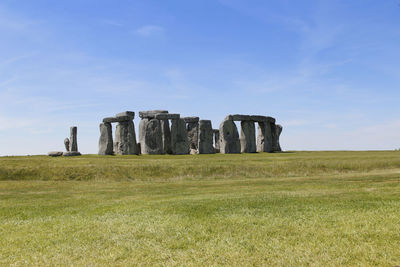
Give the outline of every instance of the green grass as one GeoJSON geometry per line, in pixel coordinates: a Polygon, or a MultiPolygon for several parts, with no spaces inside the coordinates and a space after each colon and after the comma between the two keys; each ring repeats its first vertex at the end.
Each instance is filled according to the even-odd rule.
{"type": "Polygon", "coordinates": [[[173,156],[117,156],[113,157],[87,156],[71,158],[53,158],[41,156],[0,158],[0,265],[72,265],[76,266],[133,265],[207,265],[250,266],[254,265],[287,266],[400,266],[400,151],[384,151],[379,152],[306,152],[267,154],[173,156]]]}

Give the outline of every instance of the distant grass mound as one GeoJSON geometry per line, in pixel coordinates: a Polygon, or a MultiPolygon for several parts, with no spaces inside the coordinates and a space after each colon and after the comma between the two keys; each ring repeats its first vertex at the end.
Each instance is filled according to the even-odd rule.
{"type": "Polygon", "coordinates": [[[64,157],[54,158],[46,156],[11,157],[0,157],[0,180],[114,180],[118,181],[125,180],[153,180],[210,179],[226,179],[272,177],[287,177],[323,175],[358,172],[365,172],[373,170],[384,170],[400,168],[400,157],[399,152],[391,151],[384,151],[380,152],[314,152],[238,154],[190,155],[175,156],[169,155],[111,156],[86,155],[79,157],[64,157]]]}
{"type": "Polygon", "coordinates": [[[44,156],[0,158],[0,266],[270,266],[400,266],[400,152],[307,152],[264,154],[174,156],[117,156],[113,157],[87,156],[68,158],[52,158],[44,156]]]}

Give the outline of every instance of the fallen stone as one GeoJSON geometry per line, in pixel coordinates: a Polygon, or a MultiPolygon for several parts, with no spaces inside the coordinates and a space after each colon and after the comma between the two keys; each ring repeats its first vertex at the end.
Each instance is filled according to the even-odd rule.
{"type": "Polygon", "coordinates": [[[111,123],[101,123],[99,127],[100,129],[99,148],[98,154],[101,155],[112,155],[114,154],[113,150],[113,146],[112,129],[111,123]]]}
{"type": "Polygon", "coordinates": [[[199,141],[198,150],[199,154],[211,154],[215,153],[215,150],[213,146],[213,133],[212,124],[210,120],[200,120],[199,123],[199,141]]]}
{"type": "Polygon", "coordinates": [[[77,136],[77,128],[76,126],[72,126],[71,128],[70,126],[70,151],[72,152],[76,152],[78,151],[77,136]]]}
{"type": "Polygon", "coordinates": [[[180,118],[180,114],[176,114],[164,113],[158,113],[154,115],[155,120],[156,119],[162,120],[166,120],[179,119],[180,118]]]}
{"type": "Polygon", "coordinates": [[[274,123],[268,122],[259,122],[258,125],[257,147],[257,152],[273,152],[273,143],[272,128],[274,123]]]}
{"type": "Polygon", "coordinates": [[[155,119],[151,119],[145,118],[140,121],[139,128],[139,140],[142,154],[163,154],[162,132],[160,120],[155,119]]]}
{"type": "Polygon", "coordinates": [[[49,153],[48,151],[48,156],[54,157],[58,157],[63,155],[63,152],[61,151],[50,151],[49,153]]]}
{"type": "Polygon", "coordinates": [[[216,153],[220,153],[220,134],[218,129],[213,129],[214,139],[215,151],[216,153]]]}
{"type": "Polygon", "coordinates": [[[234,122],[231,120],[224,120],[220,125],[220,130],[219,128],[220,136],[220,153],[226,154],[229,153],[240,153],[241,149],[241,148],[238,131],[236,126],[234,122]]]}
{"type": "Polygon", "coordinates": [[[118,141],[118,143],[116,149],[116,153],[120,155],[136,155],[140,153],[137,149],[136,135],[135,133],[134,124],[132,120],[130,121],[119,122],[117,126],[118,127],[118,131],[116,131],[116,137],[118,141]]]}
{"type": "Polygon", "coordinates": [[[123,112],[116,114],[115,118],[116,117],[129,117],[133,120],[135,116],[135,112],[131,111],[126,111],[124,112],[123,112]]]}
{"type": "Polygon", "coordinates": [[[139,116],[141,119],[145,119],[145,118],[149,119],[153,119],[155,116],[155,114],[162,113],[168,113],[168,111],[166,110],[150,110],[148,111],[141,111],[139,112],[139,116]]]}
{"type": "Polygon", "coordinates": [[[198,150],[198,146],[199,128],[199,123],[198,121],[195,121],[187,123],[187,131],[188,141],[190,149],[198,150]]]}
{"type": "Polygon", "coordinates": [[[240,134],[241,152],[244,153],[254,153],[257,151],[255,135],[255,125],[253,121],[241,121],[241,136],[240,134]]]}
{"type": "Polygon", "coordinates": [[[119,116],[117,117],[107,117],[103,119],[104,124],[105,123],[109,123],[122,122],[129,121],[133,120],[133,117],[129,116],[119,116]]]}
{"type": "Polygon", "coordinates": [[[68,151],[70,152],[65,152],[64,151],[63,156],[68,156],[66,157],[71,156],[81,156],[81,153],[76,151],[68,151]]]}
{"type": "Polygon", "coordinates": [[[186,117],[182,118],[186,123],[194,123],[199,122],[199,117],[186,117]]]}
{"type": "Polygon", "coordinates": [[[70,142],[69,138],[65,138],[64,141],[64,143],[66,151],[70,151],[70,142]]]}
{"type": "Polygon", "coordinates": [[[171,125],[171,142],[172,150],[173,154],[178,155],[185,154],[189,154],[189,145],[187,132],[186,125],[185,121],[182,119],[173,119],[171,125]]]}

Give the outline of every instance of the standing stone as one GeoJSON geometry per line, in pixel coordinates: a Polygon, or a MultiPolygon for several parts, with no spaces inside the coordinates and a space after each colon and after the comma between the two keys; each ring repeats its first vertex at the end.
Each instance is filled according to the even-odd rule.
{"type": "Polygon", "coordinates": [[[169,124],[169,120],[162,120],[160,121],[161,125],[162,139],[163,149],[163,153],[170,154],[172,154],[171,143],[171,133],[169,124]]]}
{"type": "Polygon", "coordinates": [[[215,129],[213,131],[214,135],[215,151],[217,153],[221,152],[220,151],[220,135],[219,130],[215,129]]]}
{"type": "Polygon", "coordinates": [[[258,122],[258,128],[257,147],[257,151],[260,152],[273,152],[273,143],[272,128],[272,124],[274,123],[268,122],[258,122]]]}
{"type": "Polygon", "coordinates": [[[162,132],[160,120],[144,118],[140,121],[139,128],[139,136],[141,152],[143,154],[163,154],[162,132]]]}
{"type": "Polygon", "coordinates": [[[199,125],[199,135],[198,148],[199,154],[211,154],[215,153],[215,150],[213,146],[213,133],[212,124],[210,120],[200,120],[199,125]]]}
{"type": "Polygon", "coordinates": [[[119,122],[117,126],[116,137],[117,143],[115,149],[116,147],[116,153],[120,155],[135,155],[139,154],[138,150],[137,149],[136,136],[134,126],[134,124],[132,120],[127,121],[119,122]]]}
{"type": "Polygon", "coordinates": [[[118,151],[120,140],[120,126],[119,122],[116,126],[115,134],[115,138],[113,146],[114,146],[113,151],[114,149],[114,154],[117,155],[118,155],[118,151]]]}
{"type": "Polygon", "coordinates": [[[70,126],[70,151],[72,152],[76,152],[78,151],[77,138],[77,128],[76,126],[72,126],[71,128],[70,126]]]}
{"type": "Polygon", "coordinates": [[[191,150],[198,150],[199,136],[199,123],[198,121],[196,122],[188,122],[187,125],[187,133],[189,145],[191,150]]]}
{"type": "Polygon", "coordinates": [[[241,151],[243,153],[254,153],[257,151],[255,135],[255,125],[253,121],[242,121],[241,124],[241,137],[240,135],[241,151]]]}
{"type": "Polygon", "coordinates": [[[113,145],[112,132],[112,128],[111,123],[101,123],[99,127],[100,129],[99,148],[98,154],[101,155],[113,155],[113,145]]]}
{"type": "Polygon", "coordinates": [[[276,143],[275,145],[276,149],[275,151],[281,152],[282,150],[280,144],[280,136],[283,129],[284,128],[280,125],[278,123],[276,126],[276,143]]]}
{"type": "Polygon", "coordinates": [[[220,125],[220,130],[219,128],[220,136],[220,153],[226,154],[229,153],[240,153],[241,149],[241,148],[238,131],[236,126],[234,122],[231,120],[224,120],[220,125]]]}
{"type": "Polygon", "coordinates": [[[172,120],[171,129],[171,142],[172,150],[173,154],[177,155],[184,154],[189,154],[189,145],[187,132],[186,125],[185,121],[182,119],[174,119],[172,120]]]}
{"type": "Polygon", "coordinates": [[[65,138],[64,140],[64,144],[67,152],[71,151],[70,150],[70,142],[69,138],[65,138]]]}
{"type": "Polygon", "coordinates": [[[277,125],[274,123],[269,124],[271,125],[272,141],[272,152],[278,151],[279,136],[277,135],[278,133],[277,125]]]}

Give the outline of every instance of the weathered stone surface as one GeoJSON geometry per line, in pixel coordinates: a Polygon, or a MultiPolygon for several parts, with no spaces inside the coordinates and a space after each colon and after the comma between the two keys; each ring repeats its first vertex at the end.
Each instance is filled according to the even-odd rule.
{"type": "Polygon", "coordinates": [[[195,123],[199,122],[199,117],[186,117],[182,118],[186,123],[195,123]]]}
{"type": "Polygon", "coordinates": [[[187,131],[188,141],[190,149],[198,150],[198,146],[199,128],[199,122],[197,121],[193,121],[195,122],[191,122],[187,123],[187,131]]]}
{"type": "Polygon", "coordinates": [[[61,151],[50,151],[49,153],[48,151],[48,156],[54,157],[58,157],[63,155],[63,152],[61,151]]]}
{"type": "Polygon", "coordinates": [[[236,126],[234,122],[231,120],[224,120],[220,125],[220,130],[219,128],[220,136],[220,153],[226,154],[227,153],[240,153],[241,149],[241,148],[238,131],[236,126]]]}
{"type": "Polygon", "coordinates": [[[162,136],[163,152],[165,154],[172,154],[171,141],[171,134],[169,122],[168,120],[162,120],[160,121],[161,127],[162,136]]]}
{"type": "Polygon", "coordinates": [[[271,117],[267,116],[255,115],[251,115],[251,117],[250,115],[251,121],[258,122],[271,122],[275,123],[275,119],[271,117]]]}
{"type": "Polygon", "coordinates": [[[156,119],[162,120],[166,120],[179,119],[180,118],[180,114],[164,113],[158,113],[154,115],[155,120],[156,119]]]}
{"type": "Polygon", "coordinates": [[[101,123],[99,127],[100,129],[99,148],[98,154],[101,155],[113,155],[113,147],[112,128],[111,123],[101,123]]]}
{"type": "Polygon", "coordinates": [[[149,119],[145,118],[140,121],[139,128],[139,140],[142,154],[163,154],[162,132],[160,120],[154,119],[149,119]]]}
{"type": "Polygon", "coordinates": [[[277,124],[276,125],[276,142],[275,146],[276,150],[275,151],[281,152],[282,150],[280,144],[280,136],[282,132],[283,128],[281,125],[277,124]]]}
{"type": "Polygon", "coordinates": [[[229,115],[225,118],[225,120],[238,121],[251,120],[251,116],[249,115],[233,114],[229,115]]]}
{"type": "Polygon", "coordinates": [[[275,123],[267,122],[259,122],[258,125],[257,149],[258,152],[273,152],[273,142],[272,129],[272,125],[275,123]]]}
{"type": "Polygon", "coordinates": [[[126,111],[124,112],[123,112],[116,114],[115,118],[116,117],[129,117],[133,120],[135,116],[135,112],[131,111],[126,111]]]}
{"type": "Polygon", "coordinates": [[[220,134],[218,129],[213,129],[214,138],[215,152],[218,153],[220,152],[220,134]]]}
{"type": "Polygon", "coordinates": [[[211,154],[215,153],[215,150],[213,146],[213,133],[212,124],[210,120],[200,120],[199,123],[199,143],[198,148],[199,154],[211,154]]]}
{"type": "Polygon", "coordinates": [[[63,156],[80,156],[81,154],[80,152],[76,151],[70,151],[68,152],[63,152],[63,156]]]}
{"type": "Polygon", "coordinates": [[[172,120],[171,129],[171,142],[172,150],[173,154],[179,155],[180,154],[189,154],[189,145],[187,133],[186,124],[184,120],[182,119],[174,119],[176,120],[172,120]]]}
{"type": "Polygon", "coordinates": [[[148,111],[141,111],[139,112],[139,116],[141,119],[145,119],[145,118],[149,119],[153,119],[155,116],[155,114],[162,113],[168,113],[168,111],[166,110],[150,110],[148,111]]]}
{"type": "Polygon", "coordinates": [[[113,147],[114,154],[118,155],[118,149],[120,141],[120,126],[118,123],[116,126],[115,135],[115,139],[113,144],[114,148],[113,147]]]}
{"type": "Polygon", "coordinates": [[[257,151],[255,133],[255,125],[253,121],[241,121],[241,136],[240,134],[241,152],[244,153],[254,153],[257,151]]]}
{"type": "Polygon", "coordinates": [[[72,152],[76,152],[78,151],[77,136],[77,128],[76,126],[72,126],[71,128],[70,126],[70,151],[72,152]]]}
{"type": "Polygon", "coordinates": [[[64,141],[64,143],[66,151],[70,151],[70,142],[69,138],[65,138],[64,141]]]}
{"type": "Polygon", "coordinates": [[[116,154],[123,155],[136,155],[140,153],[137,149],[136,135],[135,133],[134,124],[132,120],[129,121],[119,122],[117,126],[116,136],[116,140],[118,140],[116,148],[116,154]]]}
{"type": "Polygon", "coordinates": [[[130,121],[134,119],[130,116],[119,116],[117,117],[107,117],[103,119],[104,124],[105,123],[110,123],[121,122],[130,121]]]}

